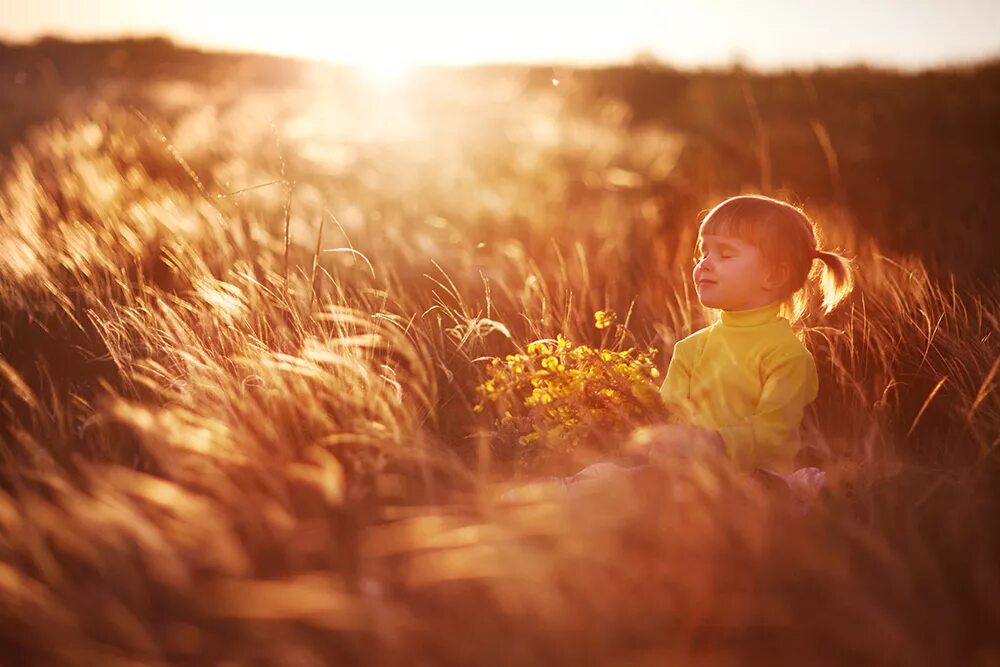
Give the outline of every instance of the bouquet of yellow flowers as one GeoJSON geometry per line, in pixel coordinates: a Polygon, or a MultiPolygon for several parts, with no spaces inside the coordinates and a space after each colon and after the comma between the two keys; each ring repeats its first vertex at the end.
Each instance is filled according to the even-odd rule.
{"type": "Polygon", "coordinates": [[[519,464],[539,464],[566,453],[586,442],[599,451],[616,452],[618,440],[636,426],[664,419],[666,410],[656,382],[660,375],[652,360],[657,350],[651,347],[646,353],[630,348],[621,352],[574,344],[559,334],[556,339],[543,339],[530,343],[524,352],[491,359],[487,368],[487,379],[476,388],[479,399],[473,410],[481,413],[489,402],[495,405],[498,432],[512,434],[516,439],[519,464]]]}

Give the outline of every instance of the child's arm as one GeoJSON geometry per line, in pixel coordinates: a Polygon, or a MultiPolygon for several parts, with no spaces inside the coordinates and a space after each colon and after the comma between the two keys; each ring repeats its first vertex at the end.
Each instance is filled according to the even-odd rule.
{"type": "Polygon", "coordinates": [[[806,405],[816,398],[818,391],[818,379],[814,360],[807,350],[793,347],[777,351],[766,363],[762,393],[754,414],[743,423],[718,428],[725,452],[739,470],[750,471],[756,468],[772,468],[783,471],[792,465],[797,447],[794,436],[800,424],[806,405]]]}
{"type": "Polygon", "coordinates": [[[722,452],[722,440],[718,433],[691,426],[684,421],[683,407],[691,380],[692,354],[696,351],[694,339],[690,337],[674,344],[674,350],[667,368],[667,372],[660,389],[660,396],[667,408],[667,417],[661,424],[636,429],[622,448],[622,452],[629,458],[652,460],[658,457],[657,450],[665,456],[669,450],[676,456],[693,446],[703,446],[710,443],[722,452]]]}
{"type": "Polygon", "coordinates": [[[695,341],[693,336],[675,343],[671,357],[660,392],[661,397],[668,408],[668,417],[664,423],[679,423],[682,405],[686,399],[691,379],[691,371],[693,364],[694,345],[695,341]]]}

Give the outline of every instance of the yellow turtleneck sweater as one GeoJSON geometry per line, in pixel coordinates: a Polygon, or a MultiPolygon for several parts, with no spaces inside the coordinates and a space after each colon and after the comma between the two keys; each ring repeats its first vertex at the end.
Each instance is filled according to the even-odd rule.
{"type": "Polygon", "coordinates": [[[671,421],[718,431],[722,438],[726,453],[739,470],[749,472],[756,468],[765,468],[788,474],[795,468],[794,459],[800,445],[798,430],[805,408],[818,394],[818,378],[813,357],[793,332],[788,320],[779,316],[779,304],[775,302],[752,310],[721,312],[721,320],[677,342],[660,392],[671,410],[671,421]]]}

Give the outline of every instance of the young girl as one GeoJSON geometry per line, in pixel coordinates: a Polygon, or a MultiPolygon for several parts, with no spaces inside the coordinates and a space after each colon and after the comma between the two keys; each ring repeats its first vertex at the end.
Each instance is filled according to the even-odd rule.
{"type": "MultiPolygon", "coordinates": [[[[749,473],[764,471],[789,479],[800,444],[798,432],[805,408],[818,394],[817,373],[813,357],[791,328],[804,315],[808,302],[807,287],[817,281],[824,315],[838,305],[853,289],[853,276],[849,261],[838,253],[818,248],[813,221],[798,207],[766,196],[744,195],[729,198],[712,208],[700,225],[698,242],[699,258],[692,272],[701,305],[721,311],[721,319],[677,342],[660,392],[673,415],[664,425],[639,429],[623,450],[642,453],[655,466],[692,455],[700,448],[711,448],[726,456],[738,470],[749,473]]],[[[594,464],[563,480],[561,486],[620,474],[631,469],[608,462],[594,464]]]]}

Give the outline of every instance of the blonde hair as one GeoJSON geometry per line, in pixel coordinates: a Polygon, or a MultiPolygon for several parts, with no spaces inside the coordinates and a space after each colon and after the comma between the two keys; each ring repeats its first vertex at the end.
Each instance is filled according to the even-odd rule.
{"type": "Polygon", "coordinates": [[[804,316],[808,307],[810,284],[817,284],[823,314],[828,314],[850,294],[854,285],[854,273],[850,260],[837,252],[818,248],[815,224],[801,208],[786,202],[762,195],[740,195],[728,198],[711,209],[700,224],[697,251],[702,252],[702,236],[715,234],[735,236],[757,247],[770,268],[776,268],[783,263],[789,267],[789,278],[780,296],[782,314],[794,323],[804,316]],[[815,270],[816,259],[822,262],[821,273],[815,270]]]}

